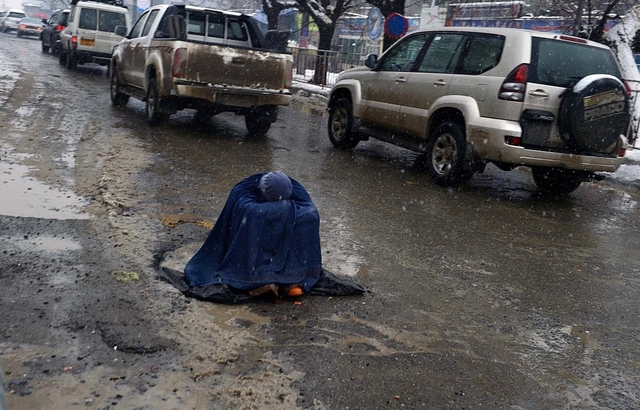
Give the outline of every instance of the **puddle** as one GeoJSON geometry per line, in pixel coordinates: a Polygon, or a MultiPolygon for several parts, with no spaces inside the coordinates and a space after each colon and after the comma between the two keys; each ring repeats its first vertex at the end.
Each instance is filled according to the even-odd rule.
{"type": "Polygon", "coordinates": [[[321,236],[322,246],[322,251],[323,267],[336,274],[353,277],[367,270],[366,266],[365,259],[359,255],[359,250],[363,247],[354,241],[353,236],[346,220],[340,216],[334,216],[327,220],[328,228],[324,229],[332,233],[330,240],[324,240],[321,236]]]}
{"type": "Polygon", "coordinates": [[[214,322],[223,330],[228,330],[235,331],[243,329],[247,331],[254,336],[256,336],[252,330],[258,325],[266,324],[270,322],[270,318],[258,315],[252,312],[245,306],[230,306],[208,303],[204,305],[204,310],[214,318],[214,322]]]}
{"type": "Polygon", "coordinates": [[[49,219],[89,219],[89,215],[82,212],[81,208],[86,204],[85,200],[75,195],[72,191],[59,189],[47,185],[33,178],[28,176],[32,168],[27,166],[0,162],[0,188],[3,198],[11,198],[0,202],[0,215],[19,217],[29,217],[49,219]]]}
{"type": "Polygon", "coordinates": [[[46,252],[57,252],[78,250],[82,248],[80,244],[74,240],[47,235],[42,236],[24,237],[20,236],[6,237],[0,237],[0,244],[3,244],[3,248],[6,248],[5,244],[9,243],[19,248],[24,250],[46,252]]]}
{"type": "Polygon", "coordinates": [[[14,89],[16,81],[18,80],[20,76],[15,67],[11,65],[6,61],[2,61],[0,64],[0,108],[4,106],[4,105],[8,99],[11,92],[14,89]]]}

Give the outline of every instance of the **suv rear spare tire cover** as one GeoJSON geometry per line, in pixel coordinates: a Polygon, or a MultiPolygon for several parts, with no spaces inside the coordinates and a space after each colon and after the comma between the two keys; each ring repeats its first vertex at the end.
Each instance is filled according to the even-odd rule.
{"type": "Polygon", "coordinates": [[[582,151],[601,151],[617,142],[620,135],[625,134],[629,113],[629,103],[625,87],[621,80],[613,76],[598,74],[584,77],[574,86],[568,89],[564,94],[559,114],[559,128],[562,136],[570,148],[582,151]]]}

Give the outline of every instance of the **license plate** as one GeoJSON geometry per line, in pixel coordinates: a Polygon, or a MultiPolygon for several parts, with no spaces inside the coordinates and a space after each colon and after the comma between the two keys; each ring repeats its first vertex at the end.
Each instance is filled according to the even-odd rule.
{"type": "Polygon", "coordinates": [[[81,38],[80,43],[81,45],[88,46],[94,46],[95,44],[95,39],[81,38]]]}

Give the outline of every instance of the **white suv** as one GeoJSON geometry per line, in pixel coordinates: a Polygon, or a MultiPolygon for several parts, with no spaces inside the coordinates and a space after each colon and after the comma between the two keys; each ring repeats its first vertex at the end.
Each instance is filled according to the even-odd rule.
{"type": "Polygon", "coordinates": [[[10,9],[0,13],[0,32],[6,32],[10,30],[18,30],[19,21],[27,16],[24,11],[16,9],[10,9]]]}
{"type": "Polygon", "coordinates": [[[115,27],[124,25],[129,31],[130,23],[128,11],[126,7],[90,1],[79,1],[71,6],[67,27],[60,34],[62,50],[60,54],[60,63],[70,69],[74,69],[76,65],[92,62],[105,66],[109,65],[113,49],[124,37],[115,33],[115,27]]]}
{"type": "Polygon", "coordinates": [[[449,186],[465,182],[476,172],[481,172],[488,161],[507,171],[521,165],[532,167],[533,179],[541,190],[553,193],[570,193],[599,171],[615,172],[621,164],[627,144],[625,136],[629,128],[629,87],[621,79],[620,69],[610,49],[601,44],[570,36],[513,29],[448,27],[412,33],[397,42],[378,59],[375,55],[367,56],[366,66],[342,72],[329,97],[328,133],[333,146],[352,149],[361,141],[373,137],[422,153],[425,169],[437,184],[449,186]]]}

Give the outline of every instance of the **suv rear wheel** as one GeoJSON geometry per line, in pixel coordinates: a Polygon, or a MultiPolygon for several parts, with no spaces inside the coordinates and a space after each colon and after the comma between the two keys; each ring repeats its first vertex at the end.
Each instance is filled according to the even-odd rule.
{"type": "Polygon", "coordinates": [[[438,185],[445,186],[453,186],[466,182],[472,177],[473,173],[466,164],[466,141],[465,136],[460,124],[452,121],[445,121],[439,125],[429,137],[429,141],[427,145],[423,160],[427,173],[438,185]]]}
{"type": "Polygon", "coordinates": [[[559,195],[568,194],[576,190],[580,186],[584,179],[579,174],[574,171],[554,168],[536,167],[532,169],[533,178],[535,183],[542,192],[559,195]]]}
{"type": "Polygon", "coordinates": [[[337,99],[334,103],[330,105],[328,123],[328,134],[331,142],[336,148],[349,149],[354,148],[360,141],[351,129],[353,121],[352,104],[347,98],[342,97],[337,99]]]}

